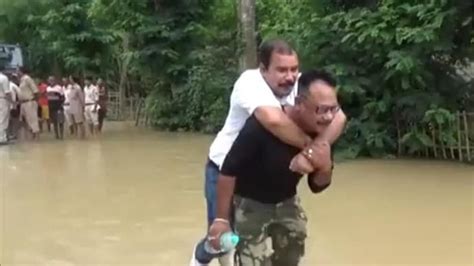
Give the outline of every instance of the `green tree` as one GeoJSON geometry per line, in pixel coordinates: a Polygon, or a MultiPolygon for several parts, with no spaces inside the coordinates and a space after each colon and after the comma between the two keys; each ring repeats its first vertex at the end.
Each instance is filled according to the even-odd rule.
{"type": "MultiPolygon", "coordinates": [[[[348,156],[383,156],[394,153],[397,147],[397,123],[406,128],[401,139],[408,152],[415,153],[432,144],[425,132],[431,128],[449,128],[455,110],[469,108],[474,100],[472,82],[468,83],[462,70],[473,61],[474,33],[472,26],[472,1],[458,0],[424,0],[420,1],[396,0],[260,0],[256,2],[257,46],[261,40],[276,36],[288,39],[298,50],[302,70],[316,67],[327,69],[338,78],[340,100],[350,120],[346,132],[337,147],[348,156]]],[[[147,97],[147,110],[153,125],[161,129],[216,132],[223,124],[228,107],[228,101],[232,86],[239,73],[239,61],[245,46],[241,42],[238,1],[232,0],[88,0],[71,1],[61,0],[12,1],[0,0],[0,40],[12,43],[20,43],[25,50],[28,64],[37,75],[62,74],[97,75],[107,78],[111,89],[119,91],[122,101],[127,96],[139,94],[147,97]]],[[[442,139],[449,144],[456,132],[447,130],[442,139]]]]}
{"type": "Polygon", "coordinates": [[[325,14],[317,13],[309,14],[310,18],[300,22],[288,34],[294,38],[298,38],[298,45],[304,67],[320,67],[328,70],[336,75],[340,83],[339,90],[341,101],[350,118],[347,132],[340,144],[353,156],[362,155],[381,156],[395,151],[396,137],[395,125],[397,120],[408,124],[423,120],[429,111],[439,108],[450,110],[456,110],[467,89],[467,83],[456,74],[456,66],[465,63],[472,45],[468,42],[469,38],[459,38],[459,31],[462,31],[472,16],[455,4],[444,1],[427,1],[419,3],[386,0],[381,2],[376,6],[351,8],[343,7],[334,7],[325,14]]]}

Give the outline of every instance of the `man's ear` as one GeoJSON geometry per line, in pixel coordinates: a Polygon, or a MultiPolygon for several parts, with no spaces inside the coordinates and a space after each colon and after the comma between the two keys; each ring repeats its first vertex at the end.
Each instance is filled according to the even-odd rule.
{"type": "Polygon", "coordinates": [[[304,96],[300,95],[297,95],[295,98],[295,105],[301,104],[304,100],[304,96]]]}
{"type": "Polygon", "coordinates": [[[267,68],[262,64],[264,63],[259,63],[259,68],[261,72],[266,72],[267,70],[267,68]]]}

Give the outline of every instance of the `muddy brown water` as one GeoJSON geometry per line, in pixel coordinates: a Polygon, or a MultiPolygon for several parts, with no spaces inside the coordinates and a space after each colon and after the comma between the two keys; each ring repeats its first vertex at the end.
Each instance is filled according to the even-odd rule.
{"type": "MultiPolygon", "coordinates": [[[[99,139],[55,141],[46,136],[38,143],[20,143],[16,145],[0,147],[0,265],[61,265],[188,265],[193,245],[205,232],[205,208],[203,194],[203,166],[212,136],[193,134],[173,134],[137,129],[125,124],[109,123],[106,133],[99,139]]],[[[355,160],[336,164],[332,187],[321,195],[312,195],[302,181],[299,189],[309,220],[306,254],[303,265],[474,265],[474,224],[473,217],[474,195],[474,167],[450,162],[407,160],[355,160]]]]}

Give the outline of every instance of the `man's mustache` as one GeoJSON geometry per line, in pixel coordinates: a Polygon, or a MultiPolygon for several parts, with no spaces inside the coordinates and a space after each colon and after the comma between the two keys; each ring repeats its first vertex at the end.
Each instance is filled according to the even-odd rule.
{"type": "Polygon", "coordinates": [[[295,83],[296,82],[287,82],[283,84],[282,85],[282,86],[287,87],[293,87],[295,83]]]}

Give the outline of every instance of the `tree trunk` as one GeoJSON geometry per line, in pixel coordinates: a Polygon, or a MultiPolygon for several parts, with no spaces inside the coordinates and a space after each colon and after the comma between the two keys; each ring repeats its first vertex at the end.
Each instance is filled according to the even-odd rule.
{"type": "Polygon", "coordinates": [[[257,67],[257,62],[256,31],[255,26],[256,28],[255,20],[256,22],[256,0],[237,0],[239,16],[239,26],[241,39],[241,43],[243,46],[243,52],[240,58],[239,65],[240,70],[242,71],[246,69],[253,68],[257,67]]]}
{"type": "Polygon", "coordinates": [[[122,56],[130,51],[129,46],[130,37],[128,33],[124,33],[122,40],[122,55],[118,56],[121,57],[121,64],[119,64],[120,68],[119,94],[119,101],[118,116],[121,117],[125,108],[125,104],[126,90],[128,75],[128,66],[130,62],[130,56],[122,56]]]}

